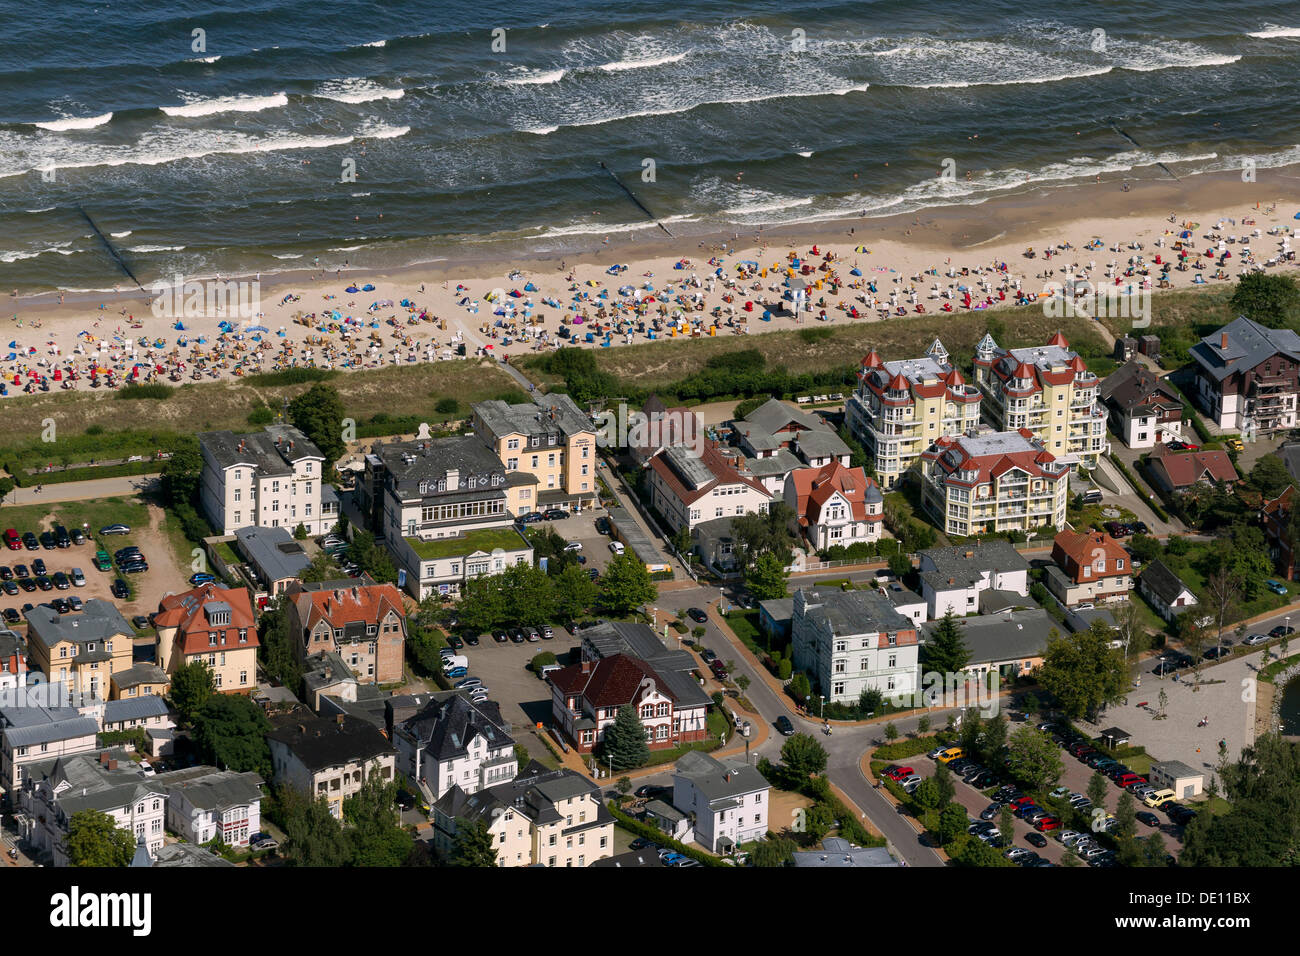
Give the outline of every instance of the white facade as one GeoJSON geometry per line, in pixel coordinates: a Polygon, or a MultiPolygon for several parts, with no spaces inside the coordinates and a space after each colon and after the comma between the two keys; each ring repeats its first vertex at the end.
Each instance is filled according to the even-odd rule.
{"type": "Polygon", "coordinates": [[[249,526],[282,527],[292,531],[301,523],[312,536],[330,531],[338,516],[324,514],[322,506],[322,485],[326,463],[319,452],[311,453],[305,440],[297,447],[298,440],[261,432],[242,436],[216,432],[199,435],[203,461],[200,494],[202,508],[212,524],[222,534],[233,534],[236,529],[249,526]]]}
{"type": "Polygon", "coordinates": [[[795,593],[791,629],[794,667],[807,673],[828,702],[856,704],[865,690],[877,690],[886,696],[912,694],[916,683],[919,645],[915,622],[897,612],[886,597],[876,592],[805,591],[801,589],[795,593]]]}

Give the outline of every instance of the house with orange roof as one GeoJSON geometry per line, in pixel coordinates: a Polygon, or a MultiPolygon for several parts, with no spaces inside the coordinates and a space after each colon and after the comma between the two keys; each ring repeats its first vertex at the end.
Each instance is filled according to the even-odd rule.
{"type": "Polygon", "coordinates": [[[1054,564],[1046,567],[1045,586],[1064,606],[1072,608],[1082,604],[1098,604],[1127,601],[1134,585],[1131,557],[1121,544],[1104,532],[1062,530],[1054,540],[1052,556],[1054,564]]]}
{"type": "Polygon", "coordinates": [[[970,536],[1009,531],[1027,531],[1048,526],[1062,529],[1066,520],[1069,468],[1038,441],[1028,429],[992,433],[986,429],[978,433],[954,438],[940,438],[922,456],[922,502],[924,510],[947,535],[970,536]]]}
{"type": "Polygon", "coordinates": [[[337,653],[360,683],[382,684],[402,680],[406,621],[402,595],[394,584],[347,579],[333,582],[294,582],[289,588],[287,607],[290,628],[300,660],[330,652],[337,653]]]}
{"type": "Polygon", "coordinates": [[[938,438],[963,434],[979,425],[981,391],[969,383],[949,360],[949,353],[937,338],[923,356],[912,360],[885,362],[874,348],[861,360],[857,387],[845,404],[845,417],[850,433],[861,443],[871,461],[882,490],[892,490],[902,475],[917,464],[922,453],[938,438]]]}
{"type": "Polygon", "coordinates": [[[976,383],[984,394],[984,418],[997,430],[1016,431],[1027,429],[1042,446],[1064,464],[1094,466],[1098,458],[1110,450],[1106,435],[1106,411],[1098,399],[1100,382],[1059,331],[1042,347],[1001,349],[989,333],[976,345],[974,368],[976,383]]]}
{"type": "Polygon", "coordinates": [[[1212,449],[1180,452],[1162,444],[1155,447],[1145,458],[1146,469],[1157,488],[1169,492],[1182,493],[1199,484],[1212,485],[1222,483],[1230,487],[1241,478],[1226,451],[1212,449]]]}
{"type": "Polygon", "coordinates": [[[256,685],[256,651],[259,644],[255,618],[248,589],[229,589],[214,582],[204,584],[185,592],[167,595],[160,601],[154,624],[158,636],[156,660],[169,676],[194,661],[202,661],[211,670],[216,690],[222,693],[250,693],[256,685]]]}
{"type": "Polygon", "coordinates": [[[822,551],[835,545],[847,545],[860,541],[879,541],[883,525],[883,495],[874,481],[867,477],[863,468],[847,468],[837,460],[820,468],[803,468],[792,471],[785,485],[785,502],[794,510],[800,532],[815,550],[822,551]]]}

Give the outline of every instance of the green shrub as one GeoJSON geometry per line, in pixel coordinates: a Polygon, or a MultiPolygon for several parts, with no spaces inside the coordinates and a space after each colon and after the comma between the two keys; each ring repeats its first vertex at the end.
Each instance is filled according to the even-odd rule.
{"type": "Polygon", "coordinates": [[[113,397],[118,400],[128,400],[143,399],[164,400],[170,396],[172,389],[167,385],[160,383],[146,383],[142,384],[129,384],[120,388],[113,397]]]}
{"type": "Polygon", "coordinates": [[[243,377],[243,383],[257,387],[287,386],[320,382],[336,377],[339,373],[335,370],[312,368],[291,368],[278,371],[255,373],[243,377]]]}
{"type": "Polygon", "coordinates": [[[434,408],[439,414],[448,415],[453,415],[459,412],[460,408],[460,403],[455,397],[446,397],[439,400],[434,408]]]}

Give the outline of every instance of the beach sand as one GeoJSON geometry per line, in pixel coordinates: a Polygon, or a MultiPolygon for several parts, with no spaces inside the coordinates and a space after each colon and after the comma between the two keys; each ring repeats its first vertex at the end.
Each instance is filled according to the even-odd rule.
{"type": "MultiPolygon", "coordinates": [[[[1188,288],[1199,274],[1210,288],[1234,281],[1249,253],[1260,263],[1276,258],[1300,208],[1300,182],[1280,170],[1265,170],[1256,183],[1243,183],[1237,174],[1212,174],[1179,181],[1137,184],[1125,192],[1115,183],[1086,184],[888,218],[821,222],[741,234],[627,240],[614,235],[588,249],[561,257],[443,261],[389,272],[286,273],[260,279],[260,315],[229,320],[236,332],[220,332],[221,315],[183,316],[184,333],[151,311],[152,295],[132,294],[11,298],[5,319],[12,348],[0,352],[0,368],[11,396],[22,392],[15,384],[76,370],[76,383],[47,381],[50,387],[89,388],[92,368],[111,369],[115,385],[137,370],[138,380],[190,382],[291,366],[364,367],[452,359],[457,343],[471,356],[483,349],[497,359],[561,346],[562,317],[584,317],[583,324],[568,326],[586,348],[648,340],[636,323],[661,320],[657,336],[752,334],[816,322],[822,310],[832,323],[877,321],[887,314],[938,312],[946,301],[955,313],[967,311],[959,285],[972,290],[971,304],[1015,305],[1017,289],[1033,297],[1049,282],[1083,275],[1110,288],[1135,256],[1143,257],[1154,289],[1161,271],[1154,258],[1170,261],[1179,232],[1194,222],[1192,245],[1206,269],[1168,272],[1171,287],[1188,288]],[[796,317],[779,307],[789,251],[819,268],[827,252],[835,258],[806,278],[827,280],[808,294],[817,307],[796,317]],[[1232,254],[1221,267],[1203,254],[1219,245],[1219,237],[1244,239],[1221,246],[1232,254]],[[738,263],[756,261],[761,272],[735,284],[738,263]],[[639,308],[617,291],[628,285],[642,290],[639,308]],[[492,314],[505,301],[516,307],[512,318],[492,314]],[[337,309],[344,321],[329,324],[321,316],[337,309]],[[345,293],[353,285],[374,284],[372,292],[345,293]],[[731,285],[709,281],[718,267],[731,285]],[[615,276],[606,272],[615,262],[628,267],[615,276]],[[371,304],[406,300],[410,308],[371,304]],[[237,331],[252,326],[266,327],[266,333],[237,331]],[[579,293],[589,298],[572,310],[579,293]],[[681,315],[676,335],[668,327],[681,315]],[[1085,248],[1099,238],[1103,248],[1085,248]]],[[[1269,267],[1294,272],[1296,262],[1269,267]]]]}

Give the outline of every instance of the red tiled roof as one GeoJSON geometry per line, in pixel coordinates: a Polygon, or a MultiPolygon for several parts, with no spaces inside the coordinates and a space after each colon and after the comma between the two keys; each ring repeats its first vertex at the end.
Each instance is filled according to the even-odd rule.
{"type": "Polygon", "coordinates": [[[259,646],[255,619],[248,590],[244,588],[228,589],[213,583],[208,583],[179,594],[166,595],[159,603],[159,611],[155,617],[155,628],[178,628],[174,646],[185,655],[224,650],[228,651],[259,646]],[[206,610],[216,603],[224,603],[230,607],[230,621],[224,625],[211,625],[206,610]],[[237,632],[242,629],[246,631],[245,640],[241,642],[237,632]],[[210,636],[216,634],[216,643],[212,644],[210,636]]]}
{"type": "Polygon", "coordinates": [[[1157,445],[1152,452],[1149,460],[1153,468],[1163,471],[1171,486],[1176,489],[1189,487],[1201,480],[1232,482],[1239,480],[1239,476],[1226,452],[1219,450],[1203,450],[1191,452],[1176,452],[1163,445],[1157,445]]]}
{"type": "Polygon", "coordinates": [[[651,666],[643,661],[621,653],[598,661],[570,665],[549,675],[552,682],[565,696],[579,696],[594,708],[620,707],[626,704],[636,704],[640,698],[640,689],[645,680],[653,680],[657,693],[675,702],[677,698],[660,679],[651,666]]]}
{"type": "Polygon", "coordinates": [[[1094,566],[1099,557],[1105,561],[1105,570],[1091,574],[1087,580],[1095,580],[1100,577],[1110,575],[1128,575],[1128,554],[1120,543],[1104,532],[1079,532],[1067,530],[1059,533],[1054,540],[1052,559],[1077,583],[1083,580],[1079,569],[1086,564],[1094,566]]]}
{"type": "Polygon", "coordinates": [[[345,588],[296,592],[293,597],[305,626],[311,628],[323,619],[333,628],[341,628],[351,622],[378,623],[392,611],[404,618],[404,606],[400,592],[392,583],[357,585],[345,588]]]}
{"type": "Polygon", "coordinates": [[[790,473],[789,480],[794,483],[797,501],[795,510],[801,524],[805,526],[819,521],[822,508],[836,493],[840,494],[849,502],[853,520],[858,521],[883,519],[883,515],[867,516],[864,494],[868,485],[874,486],[875,482],[866,476],[863,468],[847,468],[836,459],[821,468],[808,468],[796,469],[790,473]]]}

